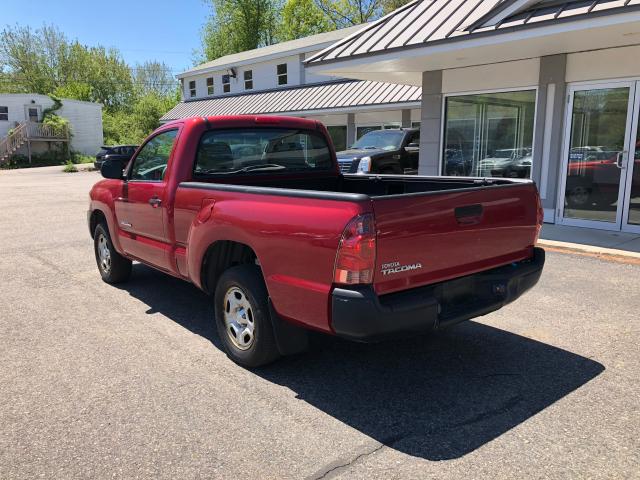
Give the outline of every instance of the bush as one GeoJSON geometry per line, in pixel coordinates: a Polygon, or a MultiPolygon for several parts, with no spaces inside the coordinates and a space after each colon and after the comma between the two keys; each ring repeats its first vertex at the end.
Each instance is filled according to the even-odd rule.
{"type": "Polygon", "coordinates": [[[78,172],[78,170],[74,163],[73,164],[71,160],[68,160],[63,169],[63,172],[68,173],[73,173],[78,172]]]}
{"type": "Polygon", "coordinates": [[[92,156],[83,154],[75,151],[71,153],[70,159],[73,164],[84,164],[93,163],[96,157],[92,156]]]}
{"type": "Polygon", "coordinates": [[[12,155],[8,161],[0,165],[0,169],[11,169],[35,167],[52,166],[65,165],[70,162],[73,164],[82,164],[93,163],[95,159],[93,156],[85,155],[78,152],[72,152],[68,155],[61,151],[56,149],[49,152],[41,153],[32,155],[32,161],[30,165],[27,156],[19,154],[12,155]]]}

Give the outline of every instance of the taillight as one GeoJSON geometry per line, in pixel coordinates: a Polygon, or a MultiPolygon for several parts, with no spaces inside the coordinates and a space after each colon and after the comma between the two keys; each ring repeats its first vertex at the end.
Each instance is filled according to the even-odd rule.
{"type": "Polygon", "coordinates": [[[375,266],[376,244],[376,238],[374,218],[372,214],[364,214],[353,218],[344,229],[338,248],[334,271],[334,282],[347,285],[372,283],[375,266]]]}
{"type": "Polygon", "coordinates": [[[537,219],[535,243],[538,241],[541,231],[544,220],[544,211],[539,193],[536,197],[537,197],[537,219]]]}

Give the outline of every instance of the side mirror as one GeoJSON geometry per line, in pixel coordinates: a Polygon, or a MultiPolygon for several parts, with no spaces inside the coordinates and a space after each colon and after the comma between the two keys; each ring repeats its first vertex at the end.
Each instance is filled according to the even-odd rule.
{"type": "Polygon", "coordinates": [[[413,149],[419,149],[419,143],[409,143],[406,147],[406,148],[413,149]]]}
{"type": "Polygon", "coordinates": [[[108,159],[104,161],[101,167],[101,173],[104,178],[111,179],[123,179],[123,172],[127,164],[127,162],[121,159],[108,159]]]}

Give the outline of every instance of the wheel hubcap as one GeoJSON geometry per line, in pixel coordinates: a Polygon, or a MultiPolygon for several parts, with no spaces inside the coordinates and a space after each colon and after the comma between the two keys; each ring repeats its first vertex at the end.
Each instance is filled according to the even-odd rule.
{"type": "Polygon", "coordinates": [[[250,348],[254,341],[254,327],[255,329],[253,310],[251,304],[243,291],[237,287],[232,287],[225,294],[223,308],[225,325],[227,333],[233,344],[240,350],[246,350],[250,348]]]}
{"type": "Polygon", "coordinates": [[[107,239],[103,234],[100,234],[98,240],[98,253],[100,265],[102,269],[105,273],[109,273],[111,266],[111,255],[107,239]]]}

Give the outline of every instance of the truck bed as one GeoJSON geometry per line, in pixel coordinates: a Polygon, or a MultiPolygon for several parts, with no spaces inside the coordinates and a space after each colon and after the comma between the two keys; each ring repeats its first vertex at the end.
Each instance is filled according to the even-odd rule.
{"type": "Polygon", "coordinates": [[[374,286],[376,293],[381,295],[418,287],[505,265],[531,257],[537,236],[538,200],[534,182],[527,180],[468,178],[464,177],[382,176],[349,175],[280,179],[257,176],[230,179],[227,183],[187,182],[181,184],[181,188],[196,188],[243,193],[357,202],[366,210],[374,212],[377,231],[377,253],[374,286]]]}

